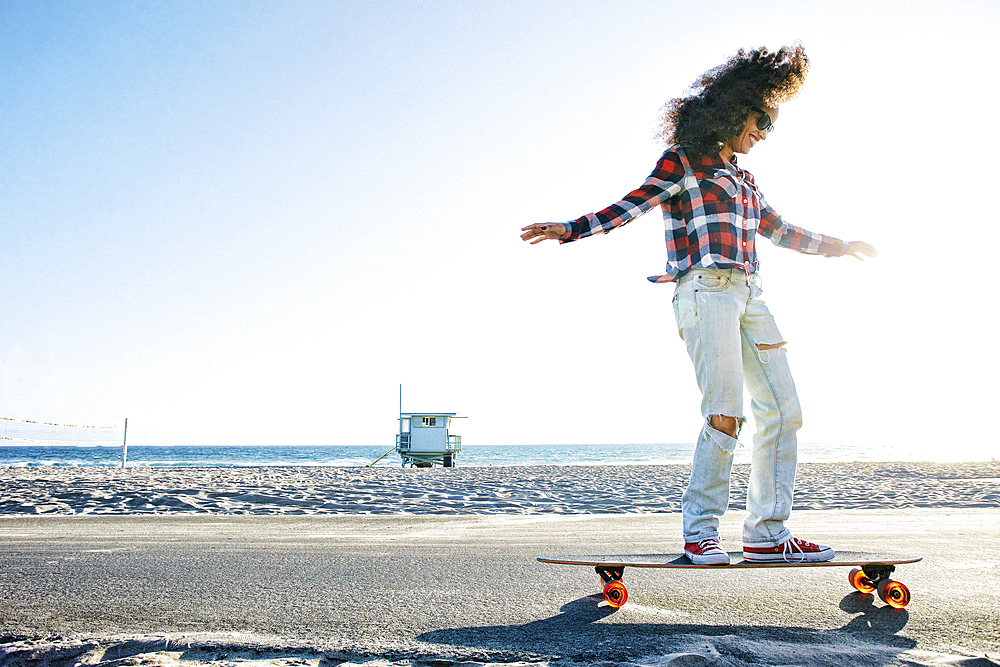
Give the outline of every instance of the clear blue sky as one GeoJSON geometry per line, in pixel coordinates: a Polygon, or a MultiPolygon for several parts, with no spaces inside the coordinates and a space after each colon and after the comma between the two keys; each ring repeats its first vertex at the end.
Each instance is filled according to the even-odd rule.
{"type": "Polygon", "coordinates": [[[871,241],[882,253],[874,262],[806,257],[768,246],[761,249],[765,291],[788,345],[806,416],[803,442],[876,443],[978,456],[996,449],[997,435],[976,425],[994,414],[998,398],[994,276],[997,180],[990,172],[998,100],[994,42],[1000,31],[1000,4],[989,1],[925,2],[501,2],[6,2],[0,8],[0,416],[96,425],[128,416],[131,444],[393,444],[399,383],[404,385],[404,410],[443,410],[468,415],[460,430],[466,444],[688,442],[697,434],[699,395],[669,307],[672,288],[645,282],[664,265],[661,217],[657,211],[608,236],[563,246],[522,244],[518,228],[535,221],[566,220],[611,204],[643,181],[662,149],[652,138],[658,107],[739,48],[803,41],[814,65],[802,95],[784,106],[776,133],[743,159],[776,209],[793,224],[846,239],[871,241]]]}

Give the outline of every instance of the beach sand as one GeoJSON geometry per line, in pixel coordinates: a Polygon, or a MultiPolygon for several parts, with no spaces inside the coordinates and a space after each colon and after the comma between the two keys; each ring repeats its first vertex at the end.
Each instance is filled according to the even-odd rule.
{"type": "MultiPolygon", "coordinates": [[[[687,478],[687,466],[441,468],[430,470],[373,468],[5,468],[0,476],[0,667],[158,666],[319,667],[479,667],[496,663],[544,667],[746,665],[1000,665],[1000,463],[996,462],[800,464],[792,527],[798,534],[848,550],[914,553],[925,558],[896,572],[915,595],[906,610],[894,610],[849,589],[843,568],[763,571],[628,571],[630,602],[617,612],[601,602],[592,570],[537,564],[535,556],[571,553],[654,553],[679,549],[679,502],[687,478]]],[[[734,470],[733,506],[721,522],[726,546],[737,549],[747,468],[734,470]]]]}
{"type": "MultiPolygon", "coordinates": [[[[686,465],[638,466],[547,466],[413,469],[409,468],[259,467],[156,467],[134,468],[62,467],[0,468],[0,514],[153,514],[176,513],[211,514],[552,514],[678,512],[690,469],[686,465]]],[[[802,463],[797,468],[795,510],[902,509],[925,507],[1000,507],[1000,460],[964,463],[802,463]]],[[[731,506],[744,507],[749,466],[734,465],[731,506]]]]}

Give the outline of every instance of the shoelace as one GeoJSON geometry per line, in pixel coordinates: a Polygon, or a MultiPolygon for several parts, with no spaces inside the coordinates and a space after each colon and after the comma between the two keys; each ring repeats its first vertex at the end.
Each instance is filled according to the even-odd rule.
{"type": "Polygon", "coordinates": [[[708,539],[701,540],[698,544],[702,552],[706,552],[710,550],[716,550],[721,552],[722,550],[718,540],[710,538],[706,538],[708,539]],[[705,546],[708,545],[708,548],[705,546]]]}
{"type": "MultiPolygon", "coordinates": [[[[808,558],[799,543],[801,541],[796,538],[791,538],[783,544],[783,561],[790,563],[798,563],[805,562],[808,558]],[[801,556],[797,558],[791,559],[790,556],[794,556],[796,549],[801,556]]],[[[803,542],[804,545],[809,543],[803,542]]]]}

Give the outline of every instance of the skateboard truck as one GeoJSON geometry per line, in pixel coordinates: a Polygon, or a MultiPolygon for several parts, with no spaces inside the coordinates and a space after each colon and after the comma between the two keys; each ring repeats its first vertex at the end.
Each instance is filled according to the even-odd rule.
{"type": "Polygon", "coordinates": [[[896,570],[894,565],[876,563],[862,566],[862,569],[865,575],[872,583],[876,585],[882,581],[889,578],[889,575],[896,570]]]}

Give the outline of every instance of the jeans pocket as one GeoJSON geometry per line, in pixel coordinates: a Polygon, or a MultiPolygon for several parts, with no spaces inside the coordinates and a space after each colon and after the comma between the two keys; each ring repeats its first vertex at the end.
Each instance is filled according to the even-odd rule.
{"type": "Polygon", "coordinates": [[[696,276],[694,280],[694,288],[696,292],[707,291],[722,291],[728,288],[731,284],[731,280],[730,276],[716,273],[701,273],[696,276]]]}

